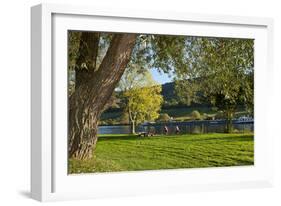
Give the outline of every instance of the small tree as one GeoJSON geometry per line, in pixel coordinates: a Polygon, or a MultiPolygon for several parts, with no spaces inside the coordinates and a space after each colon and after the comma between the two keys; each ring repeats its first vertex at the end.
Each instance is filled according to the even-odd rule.
{"type": "Polygon", "coordinates": [[[131,124],[131,133],[135,134],[135,129],[136,125],[146,120],[151,121],[156,119],[159,115],[159,113],[163,99],[160,93],[161,93],[161,86],[155,85],[157,86],[139,88],[128,90],[125,94],[125,95],[128,99],[127,109],[129,113],[129,116],[131,124]]]}

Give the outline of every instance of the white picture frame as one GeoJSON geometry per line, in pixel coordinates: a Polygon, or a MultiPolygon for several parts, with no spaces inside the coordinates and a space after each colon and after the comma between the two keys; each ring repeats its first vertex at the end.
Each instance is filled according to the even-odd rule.
{"type": "Polygon", "coordinates": [[[32,94],[31,105],[32,110],[31,119],[31,197],[37,200],[44,201],[79,199],[158,193],[162,193],[217,190],[273,186],[273,135],[270,131],[268,117],[266,108],[270,108],[271,102],[267,100],[268,92],[272,87],[271,79],[273,75],[273,53],[273,20],[267,18],[193,14],[172,12],[168,13],[159,11],[116,10],[108,8],[96,8],[84,6],[77,6],[50,4],[41,4],[31,8],[31,48],[32,52],[31,67],[32,74],[31,96],[32,94]],[[81,30],[171,34],[249,38],[255,38],[255,165],[244,167],[164,170],[154,171],[110,173],[82,175],[67,175],[67,148],[66,133],[67,119],[66,106],[67,56],[66,31],[71,29],[81,30]]]}

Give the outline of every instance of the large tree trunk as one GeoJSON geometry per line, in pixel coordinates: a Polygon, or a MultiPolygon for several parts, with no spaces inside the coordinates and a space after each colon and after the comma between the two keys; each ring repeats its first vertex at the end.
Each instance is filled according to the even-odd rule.
{"type": "Polygon", "coordinates": [[[87,83],[92,77],[91,75],[97,70],[96,65],[98,53],[99,40],[100,36],[99,33],[87,32],[82,32],[80,42],[79,51],[79,55],[76,61],[75,76],[75,89],[79,88],[82,84],[87,83]]]}
{"type": "MultiPolygon", "coordinates": [[[[107,52],[99,68],[95,70],[95,66],[87,69],[77,75],[77,83],[74,94],[70,97],[69,102],[69,147],[68,152],[70,158],[83,159],[87,159],[91,158],[97,141],[97,133],[98,121],[105,105],[110,98],[125,69],[128,62],[129,62],[136,38],[136,34],[115,34],[113,37],[107,52]]],[[[93,54],[94,61],[96,61],[96,55],[93,54]]]]}

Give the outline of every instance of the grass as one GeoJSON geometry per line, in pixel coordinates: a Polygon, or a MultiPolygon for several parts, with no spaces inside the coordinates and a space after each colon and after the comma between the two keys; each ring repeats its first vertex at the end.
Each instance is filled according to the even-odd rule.
{"type": "Polygon", "coordinates": [[[201,107],[197,107],[193,106],[195,107],[189,107],[177,108],[173,108],[163,109],[162,108],[161,113],[166,113],[175,118],[188,118],[193,111],[196,110],[200,112],[200,114],[206,113],[207,114],[215,114],[216,112],[211,110],[213,109],[210,107],[205,107],[199,106],[201,107]]]}
{"type": "Polygon", "coordinates": [[[197,168],[210,167],[231,166],[254,165],[254,148],[253,133],[246,134],[203,134],[195,135],[159,136],[141,138],[133,135],[106,135],[100,136],[92,159],[84,161],[69,159],[69,173],[82,173],[103,172],[126,171],[149,170],[184,168],[197,168]]]}

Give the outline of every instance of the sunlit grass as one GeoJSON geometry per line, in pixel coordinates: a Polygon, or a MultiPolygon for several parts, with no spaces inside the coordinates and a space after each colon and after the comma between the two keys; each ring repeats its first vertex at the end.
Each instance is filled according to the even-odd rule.
{"type": "Polygon", "coordinates": [[[246,134],[218,134],[178,135],[165,136],[143,137],[139,137],[132,135],[104,135],[100,136],[94,153],[94,157],[90,160],[82,161],[71,159],[69,161],[69,173],[81,173],[102,172],[125,171],[150,170],[184,168],[221,167],[219,166],[231,166],[254,165],[254,142],[252,133],[246,134]]]}

